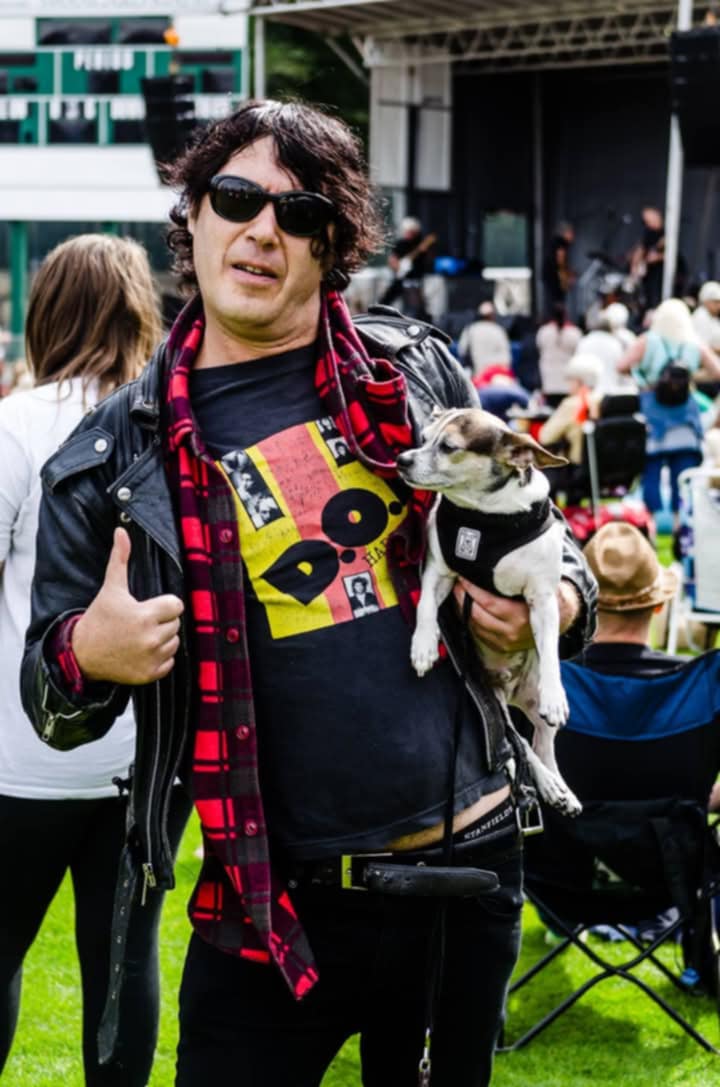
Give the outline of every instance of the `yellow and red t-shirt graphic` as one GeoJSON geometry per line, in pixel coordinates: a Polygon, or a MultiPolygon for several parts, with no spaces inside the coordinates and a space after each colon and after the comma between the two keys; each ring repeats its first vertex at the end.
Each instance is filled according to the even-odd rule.
{"type": "Polygon", "coordinates": [[[224,455],[220,463],[236,493],[242,557],[255,593],[265,609],[272,638],[278,639],[313,631],[362,617],[398,604],[386,562],[387,540],[403,518],[404,503],[389,483],[373,474],[355,459],[332,419],[328,417],[283,430],[249,448],[224,455]]]}

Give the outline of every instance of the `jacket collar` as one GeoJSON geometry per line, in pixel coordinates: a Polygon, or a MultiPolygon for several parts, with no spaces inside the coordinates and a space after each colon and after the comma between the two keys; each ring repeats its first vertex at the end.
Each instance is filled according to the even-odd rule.
{"type": "Polygon", "coordinates": [[[159,429],[160,411],[160,376],[164,369],[166,354],[166,341],[160,344],[151,357],[134,387],[130,405],[130,414],[133,421],[143,428],[155,431],[159,429]]]}

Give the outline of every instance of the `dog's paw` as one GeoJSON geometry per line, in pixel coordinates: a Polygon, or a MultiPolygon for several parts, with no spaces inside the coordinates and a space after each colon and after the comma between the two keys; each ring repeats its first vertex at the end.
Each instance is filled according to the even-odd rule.
{"type": "Polygon", "coordinates": [[[563,687],[556,690],[548,690],[541,693],[538,712],[548,724],[554,727],[562,727],[567,721],[569,714],[569,706],[563,687]]]}
{"type": "Polygon", "coordinates": [[[541,797],[548,804],[567,816],[575,817],[581,813],[582,809],[581,803],[560,775],[543,768],[545,772],[536,774],[536,780],[541,797]]]}
{"type": "Polygon", "coordinates": [[[439,657],[438,643],[439,639],[439,632],[436,628],[429,632],[416,629],[411,642],[411,662],[418,676],[422,676],[429,672],[439,657]]]}
{"type": "Polygon", "coordinates": [[[581,814],[582,810],[582,804],[572,791],[566,785],[561,792],[555,807],[564,814],[574,818],[581,814]]]}

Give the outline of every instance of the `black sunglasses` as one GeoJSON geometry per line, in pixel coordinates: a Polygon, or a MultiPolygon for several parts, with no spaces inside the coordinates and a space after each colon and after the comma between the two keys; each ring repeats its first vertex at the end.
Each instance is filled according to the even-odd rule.
{"type": "Polygon", "coordinates": [[[256,217],[268,201],[273,203],[277,224],[286,233],[301,237],[316,237],[334,216],[335,210],[333,203],[327,198],[319,194],[295,190],[278,193],[271,193],[247,179],[227,174],[217,174],[211,178],[208,187],[211,206],[217,215],[232,222],[247,222],[256,217]]]}

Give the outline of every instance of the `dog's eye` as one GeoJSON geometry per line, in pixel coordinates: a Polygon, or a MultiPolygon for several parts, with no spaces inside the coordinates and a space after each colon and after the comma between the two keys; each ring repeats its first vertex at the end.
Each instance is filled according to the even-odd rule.
{"type": "Polygon", "coordinates": [[[456,451],[456,447],[451,442],[446,439],[442,439],[438,444],[438,447],[441,452],[450,454],[456,451]]]}

